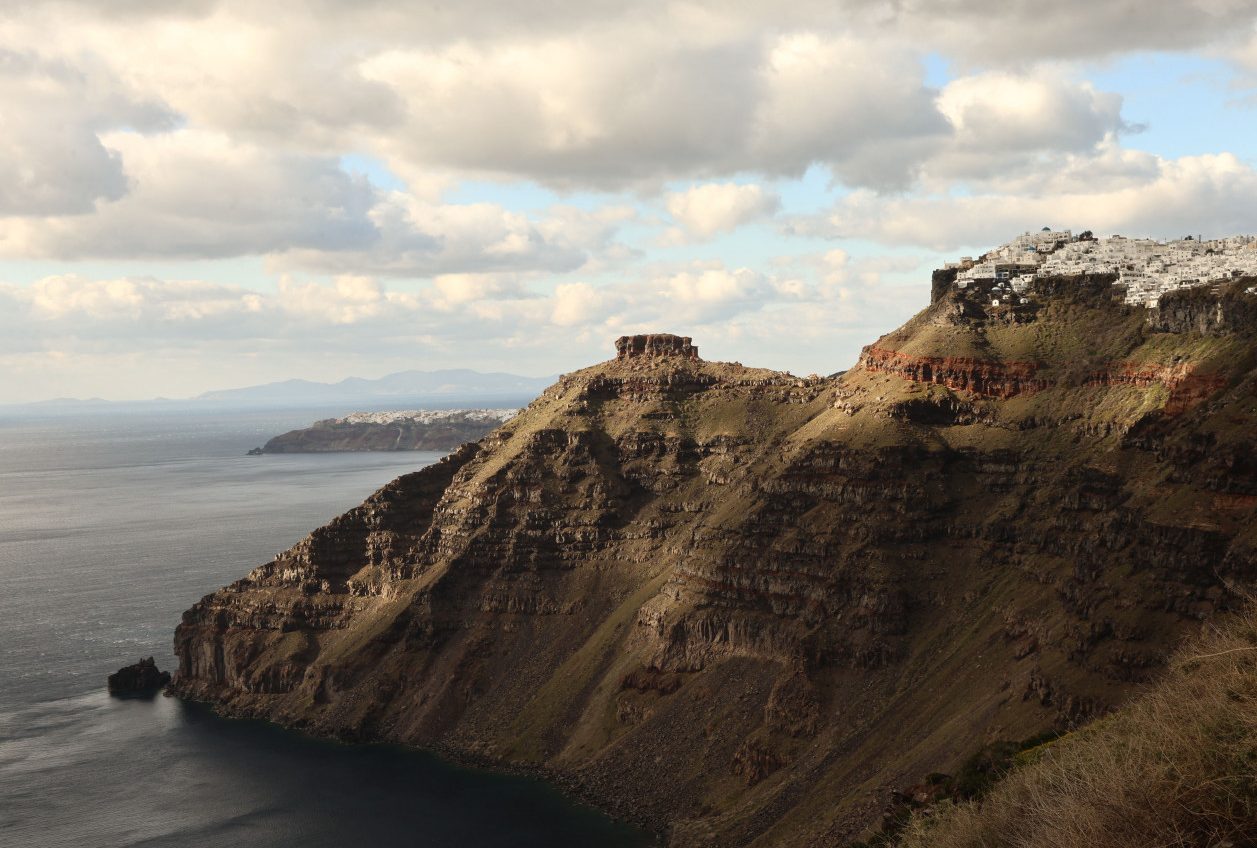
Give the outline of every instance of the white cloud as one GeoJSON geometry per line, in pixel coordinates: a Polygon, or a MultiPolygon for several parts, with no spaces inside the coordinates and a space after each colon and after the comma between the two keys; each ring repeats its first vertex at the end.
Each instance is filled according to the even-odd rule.
{"type": "Polygon", "coordinates": [[[670,193],[666,199],[666,209],[691,237],[702,239],[709,238],[719,233],[726,233],[752,221],[775,213],[781,207],[777,194],[758,185],[727,183],[708,183],[680,192],[670,193]]]}
{"type": "Polygon", "coordinates": [[[955,132],[933,153],[924,168],[931,182],[980,179],[1006,179],[1049,167],[1055,169],[1069,155],[1092,151],[1131,129],[1122,119],[1120,95],[1097,91],[1091,84],[1063,79],[1059,73],[1041,72],[1034,74],[988,72],[952,80],[939,94],[937,104],[955,132]]]}
{"type": "Polygon", "coordinates": [[[615,252],[617,228],[634,216],[631,209],[615,204],[592,211],[560,206],[533,217],[489,203],[442,204],[426,201],[402,191],[385,192],[341,168],[339,158],[291,152],[235,141],[221,134],[185,129],[155,136],[116,132],[105,137],[126,165],[130,188],[119,198],[96,205],[94,214],[12,217],[0,231],[0,256],[15,258],[219,258],[246,255],[268,255],[274,269],[311,269],[335,273],[419,276],[499,270],[570,271],[593,259],[615,252]]]}
{"type": "Polygon", "coordinates": [[[801,232],[838,238],[865,238],[892,245],[909,245],[949,250],[964,246],[990,246],[1006,240],[1009,234],[1046,225],[1138,236],[1177,237],[1187,233],[1231,234],[1251,231],[1257,208],[1257,172],[1230,153],[1169,159],[1152,158],[1153,172],[1147,179],[1096,179],[1090,189],[1079,179],[1060,190],[1042,194],[984,194],[951,196],[880,197],[868,192],[856,192],[841,200],[830,214],[821,219],[795,220],[791,225],[801,232]]]}
{"type": "Polygon", "coordinates": [[[0,314],[10,320],[7,351],[30,353],[52,347],[63,350],[158,350],[192,343],[283,345],[306,350],[341,345],[376,348],[419,336],[443,340],[447,345],[499,345],[519,335],[554,343],[558,333],[609,332],[606,328],[629,324],[652,327],[709,325],[788,301],[826,299],[822,289],[793,275],[778,278],[709,261],[656,270],[619,283],[561,282],[543,291],[532,290],[510,275],[449,275],[425,285],[392,285],[366,275],[340,275],[326,281],[284,275],[273,293],[196,280],[164,280],[148,277],[93,279],[75,275],[52,275],[25,287],[0,284],[0,314]]]}
{"type": "Polygon", "coordinates": [[[1038,149],[1046,147],[1066,151],[1091,148],[1112,132],[1122,128],[1120,95],[1099,93],[1089,83],[1071,84],[1054,77],[1017,75],[1005,72],[989,72],[978,75],[958,78],[944,87],[938,99],[940,109],[955,127],[962,143],[976,146],[993,144],[1002,149],[1038,149]]]}
{"type": "Polygon", "coordinates": [[[460,274],[440,275],[433,280],[434,304],[440,308],[451,309],[467,303],[488,300],[506,300],[525,299],[533,296],[518,279],[507,278],[494,274],[460,274]]]}
{"type": "Polygon", "coordinates": [[[508,271],[569,272],[617,252],[616,231],[630,216],[618,204],[590,211],[567,207],[555,207],[535,215],[514,212],[492,203],[443,204],[428,202],[402,192],[384,194],[367,214],[374,236],[360,246],[312,245],[285,249],[282,244],[275,245],[272,266],[344,273],[364,272],[388,276],[415,277],[508,271]]]}
{"type": "Polygon", "coordinates": [[[563,283],[556,286],[553,297],[553,307],[550,313],[551,322],[561,327],[570,327],[590,323],[598,317],[608,300],[600,289],[582,281],[573,283],[563,283]]]}
{"type": "MultiPolygon", "coordinates": [[[[1013,180],[1104,145],[1126,130],[1119,97],[1075,80],[1065,65],[1033,66],[1038,59],[1148,48],[1237,45],[1254,21],[1252,3],[1206,0],[1183,4],[1127,4],[1056,3],[1047,15],[1038,3],[949,2],[748,4],[646,2],[629,9],[605,2],[496,4],[356,3],[275,1],[264,9],[240,0],[152,5],[135,2],[108,16],[90,3],[19,4],[0,24],[0,83],[8,130],[0,143],[0,213],[15,217],[0,246],[9,257],[282,255],[280,267],[422,275],[522,268],[563,272],[626,253],[606,232],[564,236],[579,216],[527,216],[474,204],[460,209],[439,203],[434,192],[470,177],[536,181],[563,189],[657,189],[668,180],[726,180],[734,175],[795,176],[820,163],[844,186],[904,191],[920,176],[936,192],[953,181],[1013,180]],[[338,167],[346,152],[377,157],[414,186],[402,196],[383,195],[338,167]],[[974,71],[935,91],[926,82],[920,55],[930,49],[960,60],[976,56],[1003,68],[974,71]],[[39,43],[39,57],[17,49],[39,43]]],[[[770,210],[770,190],[700,188],[669,203],[685,238],[700,240],[770,210]]]]}
{"type": "MultiPolygon", "coordinates": [[[[433,172],[506,176],[571,187],[655,184],[667,179],[711,179],[749,171],[773,175],[798,174],[811,163],[828,163],[847,185],[892,188],[906,185],[929,150],[951,132],[924,80],[918,57],[929,52],[955,58],[961,71],[994,66],[1022,72],[1039,62],[1140,50],[1239,49],[1252,32],[1257,9],[1250,0],[1122,0],[1104,3],[1062,0],[1048,7],[1025,0],[923,0],[778,3],[650,0],[637,4],[523,1],[506,5],[480,0],[451,4],[280,0],[262,5],[223,0],[164,4],[67,2],[15,4],[0,25],[0,47],[36,44],[68,73],[88,81],[96,96],[82,98],[70,124],[84,127],[77,162],[92,162],[92,113],[114,127],[123,108],[117,99],[102,113],[96,106],[106,94],[182,116],[191,127],[305,154],[368,153],[385,157],[396,172],[423,183],[433,172]]],[[[1108,115],[1105,103],[1044,103],[1066,107],[1068,125],[1055,141],[1068,145],[1085,138],[1089,120],[1108,115]]],[[[25,199],[23,209],[65,209],[120,193],[116,177],[71,198],[25,199]]],[[[1001,126],[1015,136],[1033,128],[1036,145],[1051,143],[1053,129],[1022,124],[1001,126]]],[[[982,81],[990,95],[999,71],[982,81]]],[[[109,172],[102,159],[92,173],[109,172]]]]}
{"type": "Polygon", "coordinates": [[[125,195],[129,183],[120,151],[100,138],[103,132],[124,127],[158,132],[173,125],[174,115],[159,103],[130,91],[95,61],[77,65],[7,48],[0,41],[0,111],[5,129],[0,134],[0,217],[21,214],[80,214],[90,212],[97,201],[113,200],[125,195]]]}
{"type": "Polygon", "coordinates": [[[130,180],[124,195],[98,205],[94,214],[15,218],[0,233],[0,253],[10,257],[222,257],[264,253],[288,247],[317,247],[336,251],[363,245],[376,238],[375,226],[368,216],[376,197],[371,185],[342,171],[336,158],[291,153],[234,142],[222,134],[187,129],[155,136],[116,132],[106,136],[109,146],[119,153],[130,180]]]}
{"type": "Polygon", "coordinates": [[[722,268],[710,268],[695,272],[686,271],[668,277],[664,282],[663,290],[671,302],[686,307],[697,307],[704,310],[713,308],[721,310],[762,299],[766,293],[765,280],[760,274],[745,268],[730,270],[722,268]]]}
{"type": "Polygon", "coordinates": [[[829,163],[855,184],[903,183],[928,138],[946,129],[912,55],[891,45],[845,36],[742,34],[721,42],[677,35],[664,38],[652,27],[624,23],[582,32],[578,38],[535,39],[478,44],[463,42],[435,49],[394,49],[362,62],[361,74],[397,93],[409,116],[405,128],[382,141],[382,149],[393,159],[482,173],[523,177],[557,185],[615,186],[681,177],[752,170],[774,174],[798,174],[815,162],[829,163]]]}
{"type": "Polygon", "coordinates": [[[1247,0],[1065,0],[1048,5],[1033,0],[906,0],[889,5],[894,10],[886,24],[900,27],[944,52],[954,52],[972,63],[1022,65],[1041,59],[1104,57],[1130,52],[1184,50],[1228,40],[1252,26],[1257,9],[1247,0]]]}

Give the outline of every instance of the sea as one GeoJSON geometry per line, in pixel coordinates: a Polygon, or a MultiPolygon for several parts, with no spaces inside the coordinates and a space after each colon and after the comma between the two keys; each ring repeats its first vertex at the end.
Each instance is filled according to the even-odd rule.
{"type": "Polygon", "coordinates": [[[145,699],[109,697],[106,676],[150,654],[162,669],[173,670],[172,635],[183,610],[212,590],[235,580],[394,478],[440,459],[436,453],[360,453],[245,456],[269,437],[345,410],[275,410],[0,416],[0,845],[6,848],[158,846],[337,848],[344,846],[492,847],[645,846],[647,835],[578,804],[540,781],[455,766],[427,753],[384,746],[352,746],[310,738],[265,723],[222,719],[204,707],[161,695],[145,699]]]}

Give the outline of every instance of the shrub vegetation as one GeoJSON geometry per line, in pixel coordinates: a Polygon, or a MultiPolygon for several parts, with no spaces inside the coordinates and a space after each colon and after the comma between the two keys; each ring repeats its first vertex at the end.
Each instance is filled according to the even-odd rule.
{"type": "Polygon", "coordinates": [[[1243,848],[1257,845],[1257,610],[1190,641],[1175,655],[1165,676],[1157,685],[1119,711],[1076,732],[1034,749],[1026,765],[1011,768],[981,801],[946,802],[913,817],[897,837],[900,848],[1243,848]]]}

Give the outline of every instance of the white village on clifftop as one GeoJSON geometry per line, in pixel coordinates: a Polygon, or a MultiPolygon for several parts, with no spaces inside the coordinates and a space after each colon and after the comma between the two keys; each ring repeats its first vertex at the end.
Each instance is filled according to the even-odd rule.
{"type": "Polygon", "coordinates": [[[401,422],[406,422],[424,425],[443,424],[457,422],[503,423],[516,415],[520,410],[516,408],[508,409],[465,409],[388,411],[378,412],[355,412],[341,418],[324,420],[321,424],[347,425],[368,424],[386,425],[401,422]]]}
{"type": "Polygon", "coordinates": [[[991,292],[992,304],[1025,302],[1024,295],[1035,278],[1099,274],[1117,274],[1116,285],[1125,289],[1125,302],[1156,308],[1160,297],[1173,290],[1249,277],[1257,277],[1257,236],[1237,236],[1207,241],[1192,237],[1163,242],[1151,239],[1126,238],[1118,235],[1096,240],[1088,231],[1074,237],[1070,230],[1055,231],[1045,226],[1040,232],[1028,232],[982,255],[976,262],[969,256],[943,267],[958,270],[956,286],[963,289],[980,282],[994,282],[991,292]]]}

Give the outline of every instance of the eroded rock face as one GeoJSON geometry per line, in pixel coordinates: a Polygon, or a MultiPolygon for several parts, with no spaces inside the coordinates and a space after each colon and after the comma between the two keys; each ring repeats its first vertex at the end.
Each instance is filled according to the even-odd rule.
{"type": "Polygon", "coordinates": [[[1048,380],[1036,377],[1038,365],[1032,362],[1005,362],[968,357],[916,356],[872,345],[861,351],[860,366],[868,370],[898,374],[916,382],[933,383],[980,396],[1004,399],[1039,391],[1052,385],[1048,380]]]}
{"type": "Polygon", "coordinates": [[[1155,674],[1178,637],[1233,603],[1227,587],[1257,576],[1257,464],[1254,455],[1257,327],[1216,334],[1158,332],[1142,314],[1100,297],[1048,299],[1013,323],[942,292],[926,312],[871,347],[859,365],[835,379],[811,378],[700,360],[689,338],[626,336],[609,362],[565,376],[515,419],[441,463],[400,478],[284,554],[189,609],[176,633],[176,691],[232,715],[263,717],[317,733],[435,747],[460,756],[547,769],[603,807],[647,821],[676,845],[830,845],[853,837],[882,813],[884,790],[954,766],[993,738],[1022,739],[1102,714],[1155,674]]]}
{"type": "MultiPolygon", "coordinates": [[[[861,353],[860,366],[868,370],[898,374],[916,382],[937,384],[960,392],[988,398],[1008,399],[1061,385],[1061,380],[1040,375],[1038,363],[1031,362],[1009,362],[961,357],[914,356],[870,345],[861,353]]],[[[1227,377],[1219,373],[1199,374],[1191,362],[1147,367],[1138,363],[1116,362],[1088,373],[1082,383],[1085,387],[1124,384],[1146,388],[1159,386],[1167,390],[1172,397],[1163,410],[1168,414],[1177,414],[1205,401],[1223,387],[1227,377]]]]}
{"type": "Polygon", "coordinates": [[[1156,307],[1149,310],[1148,319],[1150,326],[1161,332],[1190,333],[1213,336],[1222,336],[1243,332],[1257,323],[1257,299],[1248,293],[1257,283],[1257,279],[1248,278],[1225,284],[1206,287],[1181,289],[1163,296],[1156,307]]]}
{"type": "Polygon", "coordinates": [[[670,334],[645,334],[619,337],[615,343],[617,359],[624,360],[636,358],[649,358],[673,356],[688,359],[698,360],[698,351],[690,337],[682,337],[670,334]]]}

